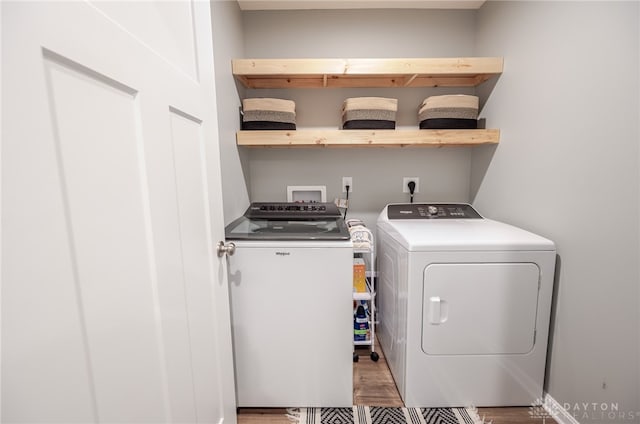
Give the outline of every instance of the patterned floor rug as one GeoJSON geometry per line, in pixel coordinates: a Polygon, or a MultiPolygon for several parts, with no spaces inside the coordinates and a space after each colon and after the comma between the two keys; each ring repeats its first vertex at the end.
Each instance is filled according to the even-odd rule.
{"type": "Polygon", "coordinates": [[[350,408],[300,408],[290,409],[288,414],[292,422],[299,424],[483,424],[475,408],[394,408],[382,407],[354,406],[350,408]]]}

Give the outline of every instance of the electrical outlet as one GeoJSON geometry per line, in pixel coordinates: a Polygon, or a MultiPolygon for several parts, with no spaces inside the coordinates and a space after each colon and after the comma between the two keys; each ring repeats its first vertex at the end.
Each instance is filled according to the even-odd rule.
{"type": "Polygon", "coordinates": [[[403,177],[403,181],[402,190],[403,193],[410,193],[408,186],[408,183],[412,181],[415,182],[415,187],[414,194],[419,192],[419,178],[417,177],[403,177]]]}
{"type": "Polygon", "coordinates": [[[347,184],[349,187],[349,193],[353,192],[353,184],[352,177],[342,177],[342,192],[346,192],[347,191],[346,188],[347,184]]]}

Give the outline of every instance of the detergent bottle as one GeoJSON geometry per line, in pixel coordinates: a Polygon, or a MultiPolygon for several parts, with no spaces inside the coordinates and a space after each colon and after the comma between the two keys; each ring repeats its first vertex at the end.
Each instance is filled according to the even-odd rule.
{"type": "Polygon", "coordinates": [[[354,341],[364,341],[368,340],[369,334],[368,312],[368,308],[366,302],[360,301],[357,305],[354,315],[354,341]]]}

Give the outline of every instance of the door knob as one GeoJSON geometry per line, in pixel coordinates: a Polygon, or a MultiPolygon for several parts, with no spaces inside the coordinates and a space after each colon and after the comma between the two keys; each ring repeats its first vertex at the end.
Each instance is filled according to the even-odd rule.
{"type": "Polygon", "coordinates": [[[236,248],[235,244],[231,242],[225,245],[224,241],[219,241],[216,246],[217,256],[220,257],[224,256],[226,253],[228,256],[232,256],[235,252],[236,248]]]}

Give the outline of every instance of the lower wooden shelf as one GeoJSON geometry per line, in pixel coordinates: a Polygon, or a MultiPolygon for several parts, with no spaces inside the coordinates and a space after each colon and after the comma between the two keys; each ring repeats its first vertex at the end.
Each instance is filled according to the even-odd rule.
{"type": "Polygon", "coordinates": [[[301,130],[278,130],[238,131],[236,135],[237,145],[253,147],[398,147],[421,146],[471,146],[487,144],[498,144],[500,137],[500,130],[496,129],[435,130],[422,130],[418,129],[400,130],[351,130],[303,129],[301,130]]]}

